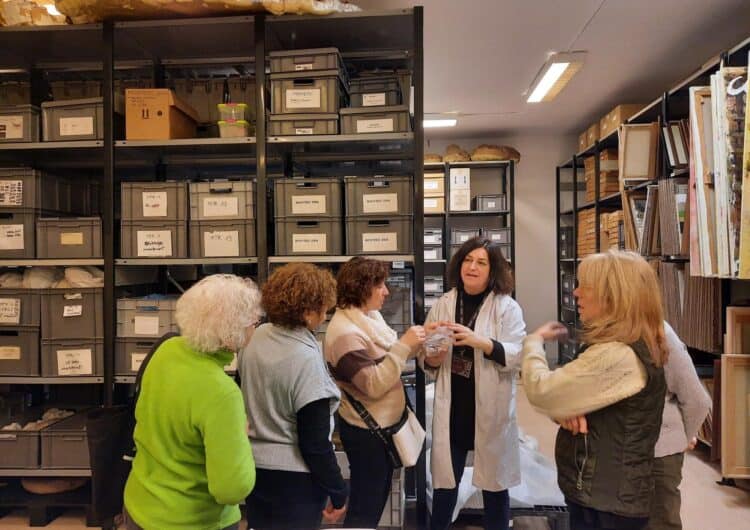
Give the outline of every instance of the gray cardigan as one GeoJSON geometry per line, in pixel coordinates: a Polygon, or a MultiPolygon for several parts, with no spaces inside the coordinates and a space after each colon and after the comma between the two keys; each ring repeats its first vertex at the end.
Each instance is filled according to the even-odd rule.
{"type": "Polygon", "coordinates": [[[695,436],[711,408],[712,402],[698,377],[691,358],[685,346],[669,324],[665,322],[664,328],[669,356],[664,368],[668,391],[664,410],[660,435],[655,447],[655,454],[656,458],[667,456],[685,451],[689,441],[695,436]]]}

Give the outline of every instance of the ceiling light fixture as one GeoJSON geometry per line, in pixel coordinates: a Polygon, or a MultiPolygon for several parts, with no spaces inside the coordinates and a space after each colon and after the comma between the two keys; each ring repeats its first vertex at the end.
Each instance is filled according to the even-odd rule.
{"type": "Polygon", "coordinates": [[[424,119],[423,123],[423,127],[426,128],[455,127],[457,123],[457,119],[453,118],[449,119],[424,119]]]}
{"type": "Polygon", "coordinates": [[[575,74],[582,66],[587,52],[570,52],[568,53],[556,53],[551,55],[547,60],[538,73],[526,94],[528,94],[527,103],[536,103],[544,101],[551,101],[566,85],[575,74]]]}

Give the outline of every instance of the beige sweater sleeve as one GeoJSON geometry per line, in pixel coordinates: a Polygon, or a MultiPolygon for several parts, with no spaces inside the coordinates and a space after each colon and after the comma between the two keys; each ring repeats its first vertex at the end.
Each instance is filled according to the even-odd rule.
{"type": "Polygon", "coordinates": [[[558,420],[586,414],[606,407],[636,394],[645,387],[647,380],[646,371],[633,350],[625,344],[614,342],[597,344],[589,347],[574,360],[555,370],[550,370],[548,365],[543,347],[543,340],[539,335],[531,334],[524,341],[522,375],[525,392],[531,404],[546,415],[558,420]]]}

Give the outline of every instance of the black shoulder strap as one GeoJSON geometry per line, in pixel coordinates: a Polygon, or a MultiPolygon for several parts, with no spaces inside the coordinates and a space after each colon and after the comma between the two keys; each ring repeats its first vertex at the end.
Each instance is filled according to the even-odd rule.
{"type": "Polygon", "coordinates": [[[145,370],[156,350],[166,341],[174,337],[180,336],[179,334],[174,332],[168,332],[156,341],[144,359],[139,369],[136,377],[134,394],[133,399],[133,403],[137,402],[141,387],[141,383],[145,370]]]}
{"type": "Polygon", "coordinates": [[[383,430],[365,407],[349,393],[342,389],[342,391],[369,429],[382,441],[386,448],[393,465],[397,468],[402,466],[400,459],[393,445],[391,435],[383,430]]]}

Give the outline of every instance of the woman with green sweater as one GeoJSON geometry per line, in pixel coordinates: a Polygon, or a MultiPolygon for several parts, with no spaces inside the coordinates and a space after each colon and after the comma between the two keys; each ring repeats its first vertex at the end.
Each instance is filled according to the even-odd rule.
{"type": "Polygon", "coordinates": [[[255,482],[255,466],[246,430],[247,423],[241,391],[223,369],[233,360],[233,354],[248,343],[260,314],[259,291],[252,282],[233,275],[214,275],[205,278],[186,291],[177,302],[175,317],[182,335],[167,340],[158,347],[144,372],[141,389],[135,412],[136,422],[134,437],[137,451],[124,493],[124,510],[125,528],[129,530],[207,530],[238,529],[241,516],[238,505],[253,489],[255,482]]]}

